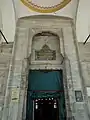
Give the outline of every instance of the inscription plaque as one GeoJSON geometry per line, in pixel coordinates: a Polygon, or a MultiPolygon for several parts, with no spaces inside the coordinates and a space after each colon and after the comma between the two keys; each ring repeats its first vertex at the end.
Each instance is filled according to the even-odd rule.
{"type": "Polygon", "coordinates": [[[12,89],[11,93],[12,91],[11,98],[12,102],[13,102],[17,103],[19,100],[19,88],[12,88],[12,89]]]}
{"type": "Polygon", "coordinates": [[[52,50],[48,47],[50,46],[44,45],[41,50],[37,51],[35,51],[35,60],[56,60],[56,51],[54,50],[52,50]]]}
{"type": "Polygon", "coordinates": [[[75,91],[76,102],[83,102],[83,98],[82,93],[81,91],[75,91]]]}

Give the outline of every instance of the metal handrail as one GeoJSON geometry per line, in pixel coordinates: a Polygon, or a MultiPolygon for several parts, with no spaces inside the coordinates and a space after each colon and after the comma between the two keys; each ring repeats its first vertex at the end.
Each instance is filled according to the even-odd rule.
{"type": "Polygon", "coordinates": [[[2,31],[0,29],[0,32],[6,43],[8,44],[8,42],[2,31]]]}

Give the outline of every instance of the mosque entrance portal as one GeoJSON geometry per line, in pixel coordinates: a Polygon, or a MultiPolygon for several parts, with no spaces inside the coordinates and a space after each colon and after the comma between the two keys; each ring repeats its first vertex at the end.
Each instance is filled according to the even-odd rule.
{"type": "Polygon", "coordinates": [[[66,113],[65,104],[64,90],[63,79],[63,69],[60,69],[60,65],[62,65],[63,59],[63,57],[60,50],[60,41],[58,35],[51,32],[45,31],[40,32],[42,33],[38,33],[33,36],[32,42],[32,46],[30,60],[30,68],[28,76],[28,80],[27,99],[27,120],[65,120],[66,113]]]}
{"type": "Polygon", "coordinates": [[[65,120],[66,113],[65,104],[64,90],[63,85],[63,79],[62,70],[52,70],[54,71],[49,70],[45,71],[47,70],[31,70],[29,71],[28,82],[27,99],[27,120],[41,120],[39,119],[46,120],[65,120]]]}

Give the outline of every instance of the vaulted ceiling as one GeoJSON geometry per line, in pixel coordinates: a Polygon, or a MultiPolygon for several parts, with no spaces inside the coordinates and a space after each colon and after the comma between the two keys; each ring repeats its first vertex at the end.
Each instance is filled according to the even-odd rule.
{"type": "Polygon", "coordinates": [[[9,41],[13,41],[14,40],[14,36],[15,32],[16,22],[18,19],[19,18],[32,15],[48,14],[53,15],[69,17],[73,19],[75,19],[74,20],[76,24],[76,29],[78,41],[84,41],[84,40],[89,33],[89,19],[90,15],[89,10],[90,0],[49,0],[49,3],[48,0],[8,0],[10,1],[5,0],[1,0],[0,3],[1,12],[0,15],[0,26],[2,29],[5,35],[9,41]]]}

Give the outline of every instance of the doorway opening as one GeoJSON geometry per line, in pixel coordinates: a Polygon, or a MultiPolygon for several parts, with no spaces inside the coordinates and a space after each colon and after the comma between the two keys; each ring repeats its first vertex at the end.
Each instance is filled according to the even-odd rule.
{"type": "Polygon", "coordinates": [[[66,120],[66,114],[65,101],[64,92],[63,81],[63,77],[62,70],[30,70],[29,73],[28,78],[28,82],[27,99],[27,106],[26,113],[27,119],[25,120],[66,120]]]}
{"type": "Polygon", "coordinates": [[[34,120],[59,120],[59,113],[58,100],[53,98],[50,98],[46,99],[36,99],[34,102],[34,120]]]}

